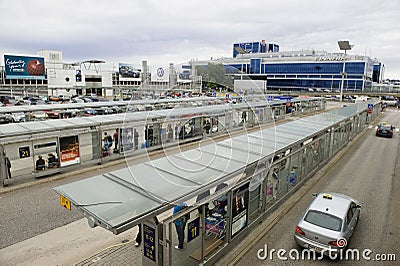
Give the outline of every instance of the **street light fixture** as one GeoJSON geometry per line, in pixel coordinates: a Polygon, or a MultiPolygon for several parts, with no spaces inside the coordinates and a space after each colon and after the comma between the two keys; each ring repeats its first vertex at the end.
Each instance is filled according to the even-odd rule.
{"type": "Polygon", "coordinates": [[[346,76],[345,69],[345,65],[347,50],[351,50],[354,46],[355,45],[350,45],[349,41],[339,41],[337,42],[340,50],[344,50],[345,51],[345,55],[343,61],[343,68],[341,73],[342,77],[341,87],[340,92],[340,102],[342,102],[343,94],[344,80],[345,74],[346,76]]]}

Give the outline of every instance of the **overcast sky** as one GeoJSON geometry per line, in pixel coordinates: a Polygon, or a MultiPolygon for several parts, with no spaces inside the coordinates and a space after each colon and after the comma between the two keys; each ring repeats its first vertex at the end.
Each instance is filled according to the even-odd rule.
{"type": "MultiPolygon", "coordinates": [[[[332,1],[310,0],[260,0],[242,1],[212,0],[193,1],[189,0],[170,0],[166,1],[154,0],[114,0],[110,1],[80,0],[42,0],[38,1],[24,0],[0,0],[0,21],[1,30],[0,45],[1,54],[36,55],[38,50],[58,50],[63,52],[63,61],[67,63],[92,59],[104,60],[108,64],[102,65],[103,70],[111,69],[119,63],[127,63],[140,66],[143,59],[151,66],[166,66],[170,63],[181,64],[193,59],[206,59],[224,57],[232,57],[232,43],[264,40],[279,44],[281,51],[308,49],[323,50],[330,52],[339,52],[337,40],[349,40],[354,47],[350,54],[367,55],[381,60],[386,67],[385,78],[400,78],[400,0],[340,0],[332,1]]],[[[4,65],[4,59],[1,55],[1,65],[4,65]]]]}

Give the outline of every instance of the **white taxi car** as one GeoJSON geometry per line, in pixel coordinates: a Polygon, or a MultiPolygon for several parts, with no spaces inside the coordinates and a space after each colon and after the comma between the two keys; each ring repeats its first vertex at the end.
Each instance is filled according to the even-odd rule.
{"type": "Polygon", "coordinates": [[[298,223],[295,230],[294,238],[297,244],[302,247],[313,250],[324,255],[337,254],[346,248],[350,238],[353,233],[359,218],[361,206],[357,200],[345,195],[337,193],[319,193],[313,195],[315,198],[311,203],[298,223]]]}

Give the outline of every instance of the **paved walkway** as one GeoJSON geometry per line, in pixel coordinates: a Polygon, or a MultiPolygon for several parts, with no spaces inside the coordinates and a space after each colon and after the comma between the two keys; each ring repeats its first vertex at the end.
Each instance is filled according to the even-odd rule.
{"type": "Polygon", "coordinates": [[[132,266],[141,264],[141,257],[142,247],[135,247],[134,245],[135,241],[130,241],[125,243],[124,243],[110,247],[89,258],[86,259],[81,262],[76,264],[76,266],[86,266],[90,265],[97,266],[115,265],[132,266]]]}
{"type": "Polygon", "coordinates": [[[7,247],[0,250],[0,266],[60,266],[83,265],[116,265],[120,266],[137,265],[141,265],[141,261],[142,247],[135,247],[133,242],[128,242],[135,239],[137,232],[137,227],[131,229],[116,236],[102,227],[91,228],[88,226],[87,219],[84,218],[74,222],[7,247]]]}

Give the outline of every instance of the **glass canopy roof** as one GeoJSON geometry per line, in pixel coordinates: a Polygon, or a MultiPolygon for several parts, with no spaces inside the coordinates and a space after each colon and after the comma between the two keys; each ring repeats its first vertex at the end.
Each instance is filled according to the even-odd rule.
{"type": "Polygon", "coordinates": [[[170,208],[175,204],[195,197],[207,187],[215,186],[243,172],[247,166],[269,156],[302,140],[306,140],[318,133],[366,109],[367,104],[351,106],[278,125],[255,132],[212,143],[200,142],[198,148],[135,165],[108,173],[57,187],[53,189],[68,199],[75,205],[90,216],[101,223],[104,227],[117,234],[127,229],[127,223],[131,227],[146,219],[163,212],[170,208]]]}

